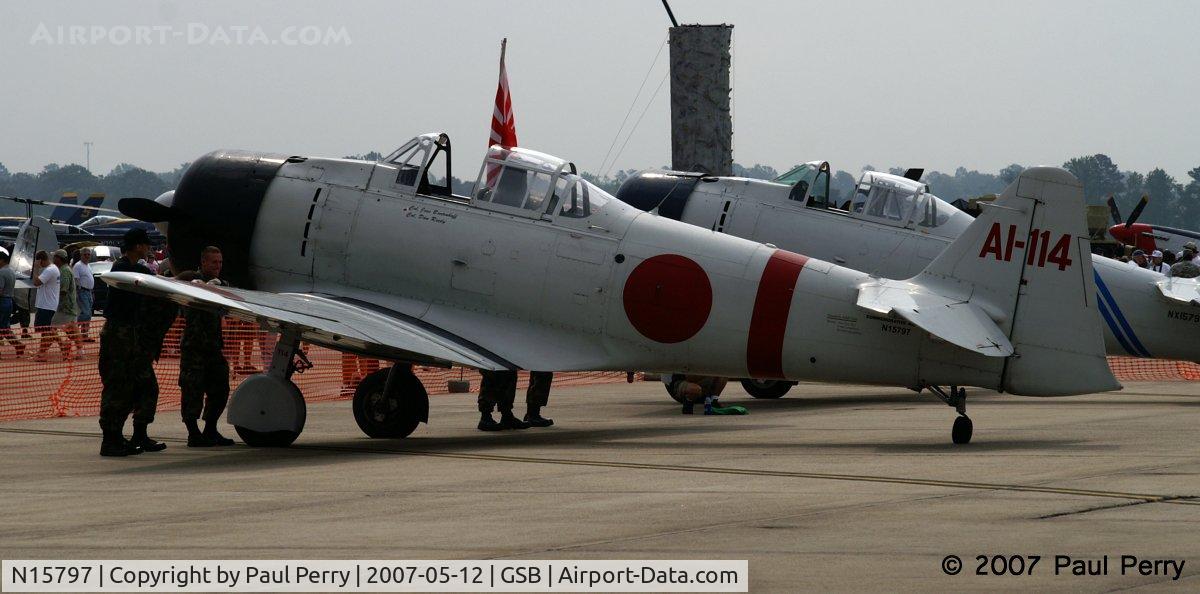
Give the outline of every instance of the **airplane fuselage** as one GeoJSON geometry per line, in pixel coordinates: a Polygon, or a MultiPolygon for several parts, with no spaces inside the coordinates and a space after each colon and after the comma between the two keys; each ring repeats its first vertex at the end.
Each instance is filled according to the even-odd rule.
{"type": "Polygon", "coordinates": [[[918,388],[925,384],[999,386],[1003,359],[973,354],[931,338],[903,320],[868,314],[854,304],[858,284],[870,279],[861,272],[647,214],[614,200],[587,219],[519,216],[478,207],[464,197],[424,195],[391,186],[396,174],[389,165],[340,160],[308,159],[301,163],[284,163],[265,193],[249,252],[249,271],[255,288],[276,292],[329,294],[368,303],[420,320],[478,344],[509,346],[490,349],[519,368],[545,370],[647,369],[729,376],[875,383],[918,388]]]}

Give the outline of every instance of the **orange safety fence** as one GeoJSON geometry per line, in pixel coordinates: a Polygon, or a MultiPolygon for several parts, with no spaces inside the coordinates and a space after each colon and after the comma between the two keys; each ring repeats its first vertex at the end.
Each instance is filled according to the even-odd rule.
{"type": "MultiPolygon", "coordinates": [[[[8,336],[0,336],[0,420],[32,419],[68,416],[98,416],[102,386],[97,367],[100,331],[104,322],[98,318],[89,323],[86,336],[77,332],[69,343],[64,337],[57,343],[46,342],[46,353],[39,353],[43,335],[51,335],[43,327],[28,331],[14,326],[8,336]],[[19,344],[25,354],[16,355],[19,344]]],[[[368,374],[390,364],[377,360],[344,353],[303,342],[301,346],[313,366],[292,376],[308,403],[350,399],[358,383],[368,374]]],[[[250,324],[226,318],[224,322],[225,355],[231,370],[231,386],[235,386],[247,376],[265,369],[269,364],[276,338],[275,334],[262,331],[250,324]]],[[[183,321],[179,318],[168,334],[155,369],[160,391],[157,411],[179,410],[180,392],[178,385],[179,349],[183,321]]],[[[478,390],[480,375],[476,370],[455,367],[451,369],[418,366],[413,369],[431,395],[449,393],[449,381],[466,380],[474,392],[478,390]]],[[[553,386],[624,382],[629,378],[625,372],[569,372],[555,374],[553,386]]],[[[60,337],[67,336],[66,326],[48,329],[60,337]]],[[[528,373],[521,373],[518,386],[524,388],[528,383],[528,373]]]]}
{"type": "MultiPolygon", "coordinates": [[[[78,332],[69,343],[64,339],[48,346],[46,353],[38,353],[46,329],[27,330],[14,327],[7,336],[0,336],[0,420],[7,420],[98,415],[101,384],[97,369],[99,331],[103,325],[103,319],[93,319],[85,335],[78,332]],[[16,356],[17,344],[25,351],[22,356],[16,356]]],[[[380,360],[350,355],[304,342],[302,346],[313,367],[292,376],[308,402],[316,402],[349,399],[361,378],[384,365],[380,360]]],[[[276,336],[243,322],[225,319],[225,355],[231,367],[231,384],[235,385],[248,375],[263,370],[269,363],[276,336]]],[[[1118,379],[1124,381],[1200,381],[1200,365],[1187,362],[1116,357],[1108,357],[1109,364],[1118,379]]],[[[180,394],[177,382],[179,367],[179,343],[183,321],[179,318],[168,334],[155,368],[160,389],[158,411],[179,410],[180,394]]],[[[430,394],[448,394],[450,380],[466,380],[473,391],[478,389],[480,375],[473,369],[414,367],[415,372],[430,394]]],[[[629,378],[624,372],[569,372],[555,374],[554,386],[625,382],[629,378]]],[[[528,373],[521,373],[519,387],[527,386],[528,373]]],[[[49,329],[65,337],[64,327],[49,329]]]]}

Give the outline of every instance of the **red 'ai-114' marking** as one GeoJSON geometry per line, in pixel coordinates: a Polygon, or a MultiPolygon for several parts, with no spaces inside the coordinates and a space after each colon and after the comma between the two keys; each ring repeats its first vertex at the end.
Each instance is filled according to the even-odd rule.
{"type": "Polygon", "coordinates": [[[1053,248],[1049,248],[1051,236],[1050,230],[1033,229],[1026,239],[1017,239],[1018,233],[1016,225],[1008,225],[1007,234],[1003,233],[999,222],[995,222],[991,228],[979,254],[979,258],[985,258],[992,253],[998,261],[1011,261],[1014,248],[1023,249],[1027,247],[1026,265],[1045,267],[1047,262],[1057,265],[1059,270],[1064,270],[1073,263],[1070,257],[1071,240],[1069,234],[1062,234],[1053,248]]]}

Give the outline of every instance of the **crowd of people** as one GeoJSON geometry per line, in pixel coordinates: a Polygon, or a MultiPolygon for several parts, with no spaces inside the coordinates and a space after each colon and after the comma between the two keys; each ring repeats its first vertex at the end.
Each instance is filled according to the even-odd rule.
{"type": "Polygon", "coordinates": [[[1169,251],[1165,252],[1155,249],[1148,256],[1143,249],[1135,249],[1129,259],[1121,258],[1130,265],[1149,270],[1169,277],[1184,278],[1193,278],[1200,277],[1200,253],[1195,242],[1188,242],[1178,254],[1169,251]]]}

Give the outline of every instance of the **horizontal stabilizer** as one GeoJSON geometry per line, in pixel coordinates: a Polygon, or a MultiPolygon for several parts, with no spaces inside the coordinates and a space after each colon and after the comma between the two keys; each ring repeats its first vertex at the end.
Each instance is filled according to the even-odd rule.
{"type": "Polygon", "coordinates": [[[1183,278],[1168,278],[1155,282],[1156,286],[1163,297],[1172,302],[1195,307],[1200,307],[1200,283],[1193,279],[1183,278]]]}
{"type": "Polygon", "coordinates": [[[928,292],[918,285],[903,281],[881,279],[860,287],[856,305],[868,310],[887,315],[896,315],[940,339],[965,349],[990,357],[1008,357],[1015,351],[1004,331],[977,305],[928,292]]]}

